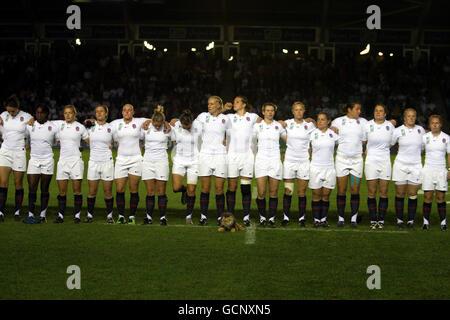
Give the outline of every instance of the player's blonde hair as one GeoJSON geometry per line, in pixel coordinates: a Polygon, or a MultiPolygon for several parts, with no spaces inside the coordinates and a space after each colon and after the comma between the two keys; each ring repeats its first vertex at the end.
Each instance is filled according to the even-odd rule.
{"type": "Polygon", "coordinates": [[[107,106],[105,105],[97,105],[99,106],[95,107],[94,111],[98,108],[100,107],[103,108],[107,116],[109,114],[109,110],[107,106]]]}
{"type": "Polygon", "coordinates": [[[63,113],[66,109],[70,109],[74,114],[76,120],[77,117],[77,110],[75,106],[73,105],[66,105],[63,110],[63,113]]]}
{"type": "Polygon", "coordinates": [[[295,101],[292,105],[291,111],[292,110],[293,112],[294,107],[297,105],[303,106],[303,107],[306,112],[306,106],[303,102],[299,101],[295,101]]]}
{"type": "Polygon", "coordinates": [[[433,119],[435,118],[439,120],[440,124],[443,125],[443,119],[441,115],[433,114],[434,115],[430,115],[428,120],[428,124],[430,125],[432,120],[433,119]]]}
{"type": "Polygon", "coordinates": [[[417,111],[413,108],[408,108],[404,110],[403,113],[403,118],[406,116],[407,112],[414,112],[417,118],[417,111]]]}
{"type": "Polygon", "coordinates": [[[154,112],[152,116],[152,122],[156,122],[155,121],[159,122],[163,122],[165,121],[164,108],[162,105],[158,105],[154,110],[154,112]]]}

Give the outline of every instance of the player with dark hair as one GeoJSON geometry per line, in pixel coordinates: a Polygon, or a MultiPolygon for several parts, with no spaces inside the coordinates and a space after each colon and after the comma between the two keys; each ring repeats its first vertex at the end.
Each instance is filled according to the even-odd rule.
{"type": "Polygon", "coordinates": [[[422,188],[424,191],[423,214],[423,225],[422,229],[426,230],[429,229],[430,217],[434,192],[437,205],[438,212],[441,223],[441,231],[447,230],[446,221],[446,205],[445,194],[448,189],[448,181],[450,177],[450,169],[447,170],[446,163],[450,164],[450,136],[440,130],[443,124],[441,115],[431,115],[429,118],[429,126],[431,131],[423,135],[422,140],[422,144],[425,151],[425,164],[423,168],[423,177],[422,188]]]}
{"type": "Polygon", "coordinates": [[[15,188],[15,200],[14,217],[16,221],[20,221],[20,212],[22,205],[24,193],[23,184],[23,179],[26,169],[26,159],[25,140],[27,125],[29,121],[33,119],[31,115],[21,110],[19,100],[15,94],[6,99],[4,103],[5,110],[0,116],[0,125],[3,127],[2,132],[3,142],[0,151],[0,222],[4,220],[5,211],[8,189],[10,173],[13,172],[15,188]]]}

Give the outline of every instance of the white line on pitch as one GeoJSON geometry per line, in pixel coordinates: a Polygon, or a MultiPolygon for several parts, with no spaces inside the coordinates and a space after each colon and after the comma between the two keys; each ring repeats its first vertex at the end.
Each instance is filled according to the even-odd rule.
{"type": "Polygon", "coordinates": [[[251,226],[246,228],[245,243],[246,244],[254,244],[256,241],[256,228],[253,223],[251,226]]]}

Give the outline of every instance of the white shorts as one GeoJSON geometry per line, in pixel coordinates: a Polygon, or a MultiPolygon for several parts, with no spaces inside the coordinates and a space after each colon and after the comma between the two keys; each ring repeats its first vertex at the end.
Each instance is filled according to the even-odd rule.
{"type": "Polygon", "coordinates": [[[87,179],[90,180],[94,180],[113,181],[114,179],[114,164],[112,158],[111,160],[103,162],[89,161],[88,164],[88,168],[87,179]]]}
{"type": "Polygon", "coordinates": [[[227,163],[226,154],[212,155],[199,153],[199,177],[213,176],[211,175],[221,178],[227,178],[227,163]]]}
{"type": "Polygon", "coordinates": [[[422,172],[423,176],[422,187],[423,191],[432,191],[434,190],[446,192],[448,190],[447,169],[445,168],[442,169],[440,168],[424,167],[422,172]]]}
{"type": "Polygon", "coordinates": [[[295,178],[303,180],[309,180],[310,176],[310,164],[309,159],[308,161],[302,162],[296,162],[298,163],[293,162],[285,161],[283,165],[283,179],[295,179],[295,178]]]}
{"type": "Polygon", "coordinates": [[[422,171],[423,169],[421,164],[413,165],[407,165],[402,163],[398,161],[394,161],[392,177],[392,180],[396,182],[397,185],[401,185],[409,183],[416,185],[420,185],[422,182],[422,171]]]}
{"type": "Polygon", "coordinates": [[[168,181],[169,179],[169,163],[168,159],[164,159],[166,160],[154,160],[152,161],[144,160],[142,164],[142,180],[151,180],[168,181]]]}
{"type": "Polygon", "coordinates": [[[350,174],[358,178],[362,178],[363,176],[363,172],[364,162],[362,157],[350,158],[344,157],[340,155],[337,154],[335,160],[335,164],[336,176],[338,177],[342,177],[347,176],[350,174]]]}
{"type": "Polygon", "coordinates": [[[187,162],[181,161],[175,158],[174,157],[172,169],[172,174],[176,174],[184,177],[184,176],[187,172],[187,184],[189,184],[196,185],[198,180],[199,172],[198,167],[198,163],[187,162]]]}
{"type": "Polygon", "coordinates": [[[318,189],[323,188],[334,189],[336,185],[336,170],[333,168],[325,168],[315,167],[311,165],[310,168],[310,172],[309,189],[318,189]]]}
{"type": "Polygon", "coordinates": [[[60,158],[57,164],[57,169],[56,180],[82,180],[83,178],[84,168],[84,164],[83,160],[80,158],[76,160],[70,160],[68,161],[60,158]]]}
{"type": "Polygon", "coordinates": [[[378,179],[390,181],[391,177],[392,169],[390,161],[386,161],[385,163],[375,162],[368,162],[366,159],[365,167],[364,172],[365,170],[365,174],[366,180],[374,180],[378,179]]]}
{"type": "Polygon", "coordinates": [[[142,176],[142,166],[143,158],[140,154],[136,156],[117,156],[114,169],[114,178],[116,179],[128,177],[128,175],[142,176]]]}
{"type": "Polygon", "coordinates": [[[255,178],[259,178],[268,176],[268,177],[279,180],[282,180],[283,166],[281,161],[282,160],[277,158],[273,159],[261,159],[256,158],[255,163],[255,178]]]}
{"type": "Polygon", "coordinates": [[[7,149],[3,146],[0,150],[0,166],[13,168],[12,169],[13,171],[24,172],[26,171],[26,151],[24,147],[22,150],[11,150],[7,149]]]}
{"type": "Polygon", "coordinates": [[[54,158],[42,160],[31,158],[29,159],[28,165],[27,174],[34,175],[38,175],[42,174],[47,175],[53,175],[54,171],[54,158]]]}
{"type": "Polygon", "coordinates": [[[248,178],[253,178],[254,163],[255,159],[253,152],[249,152],[245,153],[238,154],[240,153],[227,153],[228,173],[228,178],[236,178],[240,176],[248,178]]]}

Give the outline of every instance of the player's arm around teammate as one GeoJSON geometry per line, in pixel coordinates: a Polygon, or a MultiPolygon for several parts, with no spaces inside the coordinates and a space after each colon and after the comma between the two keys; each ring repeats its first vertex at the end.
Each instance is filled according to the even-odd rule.
{"type": "Polygon", "coordinates": [[[403,228],[404,224],[403,220],[404,200],[406,193],[408,194],[408,227],[413,229],[414,223],[414,219],[417,207],[417,193],[423,178],[422,173],[422,160],[421,156],[422,146],[422,137],[425,133],[424,128],[415,124],[417,115],[416,110],[409,108],[404,111],[403,116],[404,124],[396,128],[392,137],[391,145],[398,143],[398,152],[393,165],[392,179],[395,183],[396,196],[395,201],[395,208],[397,219],[397,224],[399,228],[403,228]]]}
{"type": "Polygon", "coordinates": [[[176,142],[175,147],[172,152],[172,158],[173,162],[172,169],[172,178],[173,190],[175,193],[182,192],[182,197],[181,202],[187,206],[186,211],[186,224],[192,224],[192,216],[194,208],[196,195],[195,194],[199,171],[198,165],[199,147],[199,141],[202,129],[200,124],[195,120],[191,111],[187,109],[182,111],[178,122],[175,122],[171,132],[171,139],[176,142]],[[183,186],[183,180],[185,175],[187,175],[187,185],[183,186]]]}
{"type": "Polygon", "coordinates": [[[224,185],[227,175],[226,149],[224,142],[226,135],[226,130],[229,128],[230,124],[227,116],[222,114],[223,103],[221,98],[217,96],[211,96],[208,100],[208,112],[204,112],[199,115],[196,120],[202,124],[202,140],[201,149],[199,155],[199,174],[202,185],[200,199],[201,214],[200,225],[206,225],[211,185],[211,178],[214,176],[216,198],[217,214],[218,218],[217,223],[219,226],[221,214],[224,212],[225,204],[224,185]]]}
{"type": "Polygon", "coordinates": [[[253,134],[257,141],[257,146],[258,150],[255,159],[255,175],[258,193],[256,201],[260,218],[260,227],[266,227],[266,198],[267,183],[269,186],[269,227],[275,227],[275,220],[278,202],[278,191],[279,183],[282,178],[282,167],[279,143],[280,138],[286,139],[286,131],[280,123],[274,120],[274,118],[277,107],[274,103],[265,103],[262,107],[262,113],[264,117],[263,121],[254,125],[253,130],[253,134]]]}
{"type": "Polygon", "coordinates": [[[339,137],[335,132],[329,129],[330,119],[328,114],[324,112],[319,112],[317,119],[317,128],[312,131],[309,138],[312,152],[310,168],[310,174],[309,187],[312,191],[312,211],[314,218],[314,227],[316,228],[320,226],[324,227],[328,227],[327,218],[329,207],[329,198],[331,191],[335,188],[336,182],[336,173],[334,161],[334,153],[335,147],[338,141],[339,137]]]}
{"type": "Polygon", "coordinates": [[[54,155],[52,146],[56,138],[57,130],[57,126],[52,122],[48,120],[49,108],[44,105],[38,105],[35,110],[36,121],[31,125],[26,126],[30,143],[30,157],[27,170],[27,179],[29,188],[28,199],[28,217],[34,217],[38,186],[40,181],[41,196],[40,194],[41,203],[40,218],[41,222],[46,222],[46,214],[50,195],[49,192],[49,187],[54,171],[54,155]]]}
{"type": "Polygon", "coordinates": [[[129,217],[127,221],[128,224],[135,224],[135,217],[139,200],[139,183],[141,179],[143,166],[142,165],[143,160],[142,153],[140,146],[140,141],[143,137],[141,131],[143,123],[149,119],[145,118],[134,118],[134,107],[130,104],[125,104],[122,108],[122,119],[117,119],[112,122],[113,136],[114,140],[118,144],[118,148],[114,171],[114,175],[116,186],[116,201],[118,212],[118,223],[125,224],[125,193],[127,182],[129,183],[130,199],[130,208],[129,217]]]}
{"type": "Polygon", "coordinates": [[[365,164],[365,174],[367,183],[368,191],[367,205],[369,210],[371,229],[383,228],[384,224],[384,219],[388,206],[388,189],[392,170],[390,156],[390,145],[395,128],[391,122],[386,120],[387,109],[385,105],[377,104],[374,109],[374,119],[368,122],[365,127],[365,134],[367,138],[367,154],[365,164]],[[377,188],[379,192],[378,215],[377,214],[377,188]]]}
{"type": "Polygon", "coordinates": [[[448,189],[448,181],[450,177],[450,170],[447,170],[446,163],[450,164],[450,136],[441,131],[442,127],[442,117],[439,115],[431,115],[429,118],[429,126],[431,131],[423,135],[422,143],[425,150],[425,164],[423,170],[423,177],[422,188],[424,191],[423,214],[423,225],[422,229],[426,230],[429,228],[433,197],[435,196],[438,212],[441,224],[441,231],[447,230],[446,221],[446,205],[445,194],[448,189]]]}
{"type": "Polygon", "coordinates": [[[348,185],[348,180],[350,180],[351,206],[351,227],[357,227],[360,198],[359,192],[360,188],[360,184],[363,174],[363,141],[365,141],[364,128],[367,121],[360,117],[361,109],[361,104],[357,102],[352,102],[345,106],[346,115],[333,120],[331,127],[338,132],[339,138],[337,152],[335,159],[335,166],[337,177],[338,190],[336,199],[338,211],[338,227],[343,227],[346,201],[346,196],[348,185]]]}
{"type": "Polygon", "coordinates": [[[228,189],[226,194],[227,206],[228,212],[234,213],[235,209],[236,193],[238,183],[240,178],[243,211],[244,215],[244,224],[249,227],[250,223],[251,189],[251,185],[254,168],[254,155],[252,149],[252,139],[253,127],[259,117],[256,113],[252,113],[252,106],[248,103],[248,99],[244,96],[236,96],[232,105],[235,113],[227,115],[232,127],[228,130],[229,136],[228,151],[227,155],[228,173],[228,189]]]}
{"type": "Polygon", "coordinates": [[[57,173],[56,178],[59,190],[58,201],[58,215],[54,223],[62,223],[64,218],[67,197],[66,196],[69,181],[71,179],[74,198],[74,222],[79,224],[82,204],[82,182],[84,170],[84,164],[81,153],[79,149],[81,140],[89,143],[89,136],[85,127],[76,120],[77,111],[74,105],[66,105],[64,108],[64,116],[65,120],[60,120],[54,121],[58,129],[57,137],[60,142],[60,156],[57,165],[57,173]]]}
{"type": "Polygon", "coordinates": [[[310,155],[308,150],[311,132],[316,128],[313,122],[307,122],[304,118],[304,114],[306,110],[305,104],[301,102],[294,102],[292,106],[292,111],[294,118],[286,121],[287,143],[287,147],[284,159],[283,168],[284,187],[283,210],[283,216],[282,226],[286,226],[289,223],[291,202],[294,190],[295,181],[297,181],[298,208],[299,210],[299,222],[300,226],[305,227],[306,200],[306,189],[309,181],[310,161],[309,162],[310,155]]]}
{"type": "Polygon", "coordinates": [[[4,220],[10,173],[13,173],[15,189],[15,200],[14,217],[16,221],[20,221],[20,212],[22,205],[24,193],[23,184],[23,179],[26,168],[26,155],[25,144],[26,128],[28,121],[33,117],[29,114],[20,110],[20,104],[18,99],[15,95],[11,95],[4,103],[6,111],[0,114],[0,121],[3,127],[2,134],[3,142],[0,151],[0,222],[4,220]]]}
{"type": "Polygon", "coordinates": [[[154,111],[152,118],[147,130],[143,130],[145,145],[145,151],[143,163],[142,179],[145,184],[147,193],[146,198],[146,216],[143,223],[145,225],[152,224],[152,216],[155,205],[155,193],[158,193],[158,207],[160,215],[160,224],[163,226],[167,225],[166,211],[168,200],[166,193],[166,185],[169,178],[169,162],[167,153],[168,141],[170,134],[171,128],[165,120],[164,109],[162,106],[158,106],[154,111]]]}
{"type": "Polygon", "coordinates": [[[112,150],[113,133],[111,124],[107,122],[109,110],[107,106],[100,105],[95,108],[95,119],[88,130],[90,142],[90,156],[88,164],[88,170],[87,177],[89,188],[89,193],[87,199],[87,215],[84,222],[89,223],[93,221],[96,198],[99,182],[102,181],[104,196],[104,200],[106,205],[107,223],[114,223],[113,218],[113,200],[112,189],[114,177],[114,163],[111,148],[112,150]]]}

